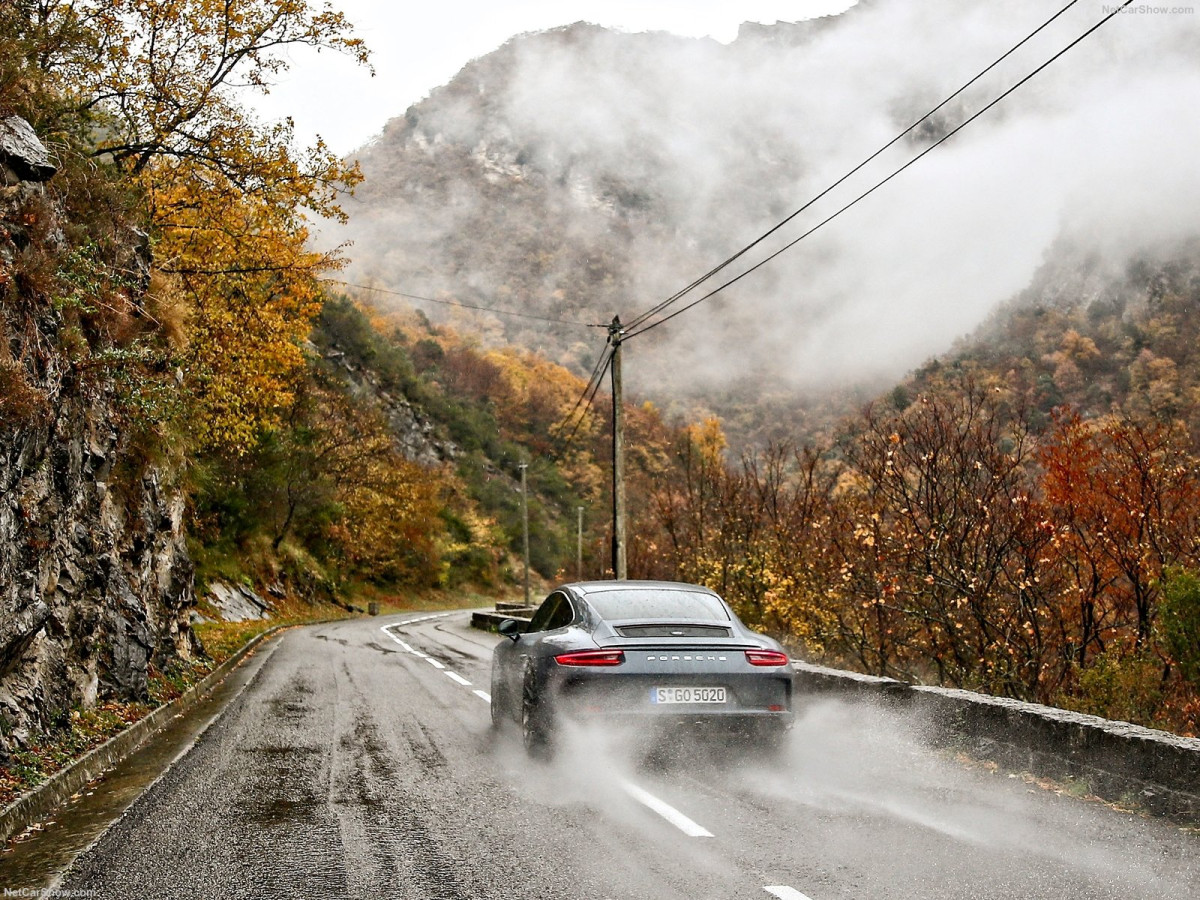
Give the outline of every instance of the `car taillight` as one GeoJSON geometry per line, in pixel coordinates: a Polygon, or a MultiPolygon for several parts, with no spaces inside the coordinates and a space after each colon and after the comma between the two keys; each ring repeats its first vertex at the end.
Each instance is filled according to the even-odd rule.
{"type": "Polygon", "coordinates": [[[789,660],[786,654],[778,651],[770,650],[747,650],[745,653],[747,659],[750,664],[756,666],[783,666],[788,664],[789,660]]]}
{"type": "Polygon", "coordinates": [[[622,665],[625,658],[622,650],[590,650],[571,652],[554,656],[556,664],[563,666],[578,666],[601,667],[622,665]]]}

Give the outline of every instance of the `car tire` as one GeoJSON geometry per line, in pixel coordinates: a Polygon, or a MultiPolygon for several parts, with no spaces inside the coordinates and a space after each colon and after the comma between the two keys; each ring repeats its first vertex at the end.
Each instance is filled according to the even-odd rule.
{"type": "Polygon", "coordinates": [[[491,725],[493,729],[498,730],[503,727],[505,721],[508,717],[507,711],[504,706],[502,681],[494,670],[491,679],[490,706],[491,725]]]}
{"type": "Polygon", "coordinates": [[[549,713],[546,702],[537,693],[536,680],[532,671],[527,671],[522,683],[521,711],[520,720],[523,744],[528,754],[535,757],[546,757],[550,755],[550,738],[549,713]]]}

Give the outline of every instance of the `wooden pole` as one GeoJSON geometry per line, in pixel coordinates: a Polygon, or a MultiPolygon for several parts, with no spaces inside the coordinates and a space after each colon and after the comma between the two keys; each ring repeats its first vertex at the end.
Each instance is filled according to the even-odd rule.
{"type": "Polygon", "coordinates": [[[524,600],[526,608],[531,605],[530,579],[528,508],[527,495],[527,482],[526,471],[528,466],[525,462],[519,465],[521,476],[522,506],[523,536],[524,586],[524,600]]]}
{"type": "Polygon", "coordinates": [[[621,367],[621,350],[623,331],[618,315],[614,317],[608,329],[613,348],[611,367],[613,410],[613,516],[612,561],[614,576],[617,580],[627,580],[625,512],[623,390],[621,367]]]}
{"type": "Polygon", "coordinates": [[[583,517],[584,507],[578,505],[577,510],[577,581],[583,581],[583,517]]]}

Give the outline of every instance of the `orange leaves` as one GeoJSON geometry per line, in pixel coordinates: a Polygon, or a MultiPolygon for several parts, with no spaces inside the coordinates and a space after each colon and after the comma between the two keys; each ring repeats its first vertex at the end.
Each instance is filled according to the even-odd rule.
{"type": "Polygon", "coordinates": [[[1179,426],[1122,416],[1087,423],[1071,413],[1056,417],[1053,430],[1038,454],[1044,468],[1043,492],[1058,527],[1054,547],[1070,575],[1068,587],[1080,606],[1082,635],[1079,654],[1103,650],[1108,640],[1141,647],[1149,637],[1161,578],[1166,566],[1198,563],[1193,537],[1200,523],[1200,468],[1185,432],[1179,426]]]}

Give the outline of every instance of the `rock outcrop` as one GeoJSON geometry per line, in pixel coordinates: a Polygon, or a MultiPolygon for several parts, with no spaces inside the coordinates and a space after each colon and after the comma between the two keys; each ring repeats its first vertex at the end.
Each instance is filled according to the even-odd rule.
{"type": "Polygon", "coordinates": [[[227,622],[266,619],[271,619],[271,604],[251,588],[244,585],[232,585],[221,582],[210,585],[209,599],[220,619],[227,622]]]}
{"type": "MultiPolygon", "coordinates": [[[[58,211],[36,179],[49,178],[55,167],[23,119],[0,118],[0,167],[5,180],[19,179],[0,188],[0,750],[10,751],[25,744],[34,733],[63,721],[71,708],[88,706],[106,698],[137,699],[147,696],[148,669],[195,652],[188,619],[193,600],[193,570],[184,539],[184,500],[167,469],[140,461],[116,403],[117,387],[103,369],[88,368],[61,310],[27,273],[36,269],[29,254],[43,254],[52,259],[64,239],[58,211]]],[[[137,256],[136,233],[130,236],[130,253],[137,256]]]]}
{"type": "Polygon", "coordinates": [[[39,183],[47,181],[58,170],[47,150],[38,139],[29,123],[17,116],[0,116],[0,180],[10,185],[23,181],[39,183]]]}

